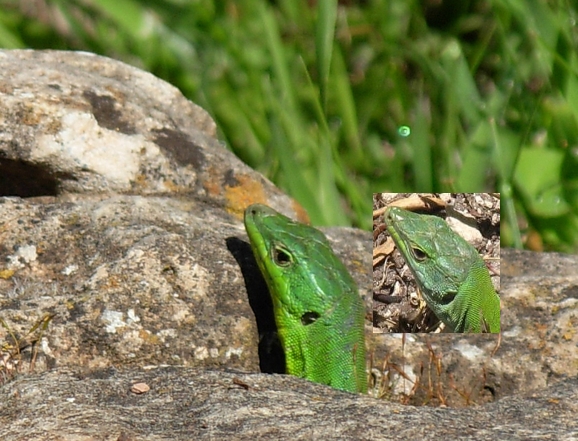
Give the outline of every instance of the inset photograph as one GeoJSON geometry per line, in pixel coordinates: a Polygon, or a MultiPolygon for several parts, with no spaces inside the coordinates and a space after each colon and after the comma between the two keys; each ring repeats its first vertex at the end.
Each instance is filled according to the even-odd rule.
{"type": "Polygon", "coordinates": [[[500,260],[500,193],[437,193],[418,194],[374,193],[373,199],[373,333],[500,333],[500,260]]]}

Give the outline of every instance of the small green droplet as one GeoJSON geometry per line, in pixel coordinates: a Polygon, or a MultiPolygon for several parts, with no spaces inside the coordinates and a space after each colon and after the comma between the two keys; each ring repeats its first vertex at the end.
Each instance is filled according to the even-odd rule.
{"type": "Polygon", "coordinates": [[[399,135],[403,137],[407,137],[411,134],[411,130],[410,127],[406,126],[400,126],[398,129],[398,131],[399,135]]]}

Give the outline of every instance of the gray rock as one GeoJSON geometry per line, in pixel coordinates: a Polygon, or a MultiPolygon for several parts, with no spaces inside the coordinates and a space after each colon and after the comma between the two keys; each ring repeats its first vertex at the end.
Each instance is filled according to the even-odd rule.
{"type": "Polygon", "coordinates": [[[134,369],[122,373],[112,369],[81,375],[60,371],[19,378],[3,387],[0,405],[0,438],[7,441],[24,440],[152,440],[252,440],[256,439],[287,440],[409,440],[437,439],[460,440],[575,440],[578,435],[577,410],[578,379],[574,378],[557,383],[547,390],[524,397],[511,397],[480,407],[457,409],[405,406],[346,393],[289,376],[250,374],[220,370],[197,370],[189,368],[164,367],[150,370],[134,369]],[[133,385],[145,383],[151,390],[140,394],[132,392],[133,385]]]}
{"type": "MultiPolygon", "coordinates": [[[[182,97],[176,89],[142,71],[112,60],[83,53],[22,51],[0,51],[0,273],[0,440],[181,439],[419,439],[439,437],[447,439],[577,439],[576,408],[578,358],[576,257],[502,251],[502,338],[498,349],[496,336],[432,335],[423,336],[373,335],[368,319],[367,332],[371,369],[377,384],[366,397],[348,394],[285,375],[265,375],[257,372],[281,372],[266,342],[274,328],[269,298],[251,255],[241,220],[243,209],[252,202],[263,202],[295,218],[305,219],[297,204],[223,148],[214,137],[214,124],[204,111],[182,97]],[[451,406],[465,409],[404,406],[390,401],[451,406]],[[151,388],[140,395],[130,390],[139,381],[151,388]]],[[[371,235],[354,229],[326,229],[326,234],[366,295],[371,287],[371,235]]]]}
{"type": "Polygon", "coordinates": [[[250,201],[261,199],[291,214],[289,199],[261,176],[238,160],[215,139],[215,124],[206,112],[183,97],[177,89],[150,74],[116,61],[91,54],[54,51],[0,50],[0,73],[2,105],[0,111],[0,194],[26,197],[74,194],[99,194],[180,195],[217,204],[238,212],[250,201]]]}
{"type": "MultiPolygon", "coordinates": [[[[24,337],[49,314],[50,330],[42,335],[43,352],[35,361],[37,369],[79,365],[97,369],[109,365],[171,363],[198,366],[228,366],[258,371],[258,323],[261,334],[270,332],[274,322],[260,304],[271,305],[247,245],[240,216],[250,202],[263,202],[294,217],[303,217],[298,205],[214,140],[214,123],[203,110],[190,103],[173,87],[144,72],[116,61],[84,53],[23,51],[0,51],[0,75],[4,75],[3,115],[0,119],[0,194],[7,197],[0,199],[0,297],[7,330],[24,337]],[[249,301],[244,286],[253,286],[249,301]],[[171,134],[170,138],[159,137],[159,133],[171,134]]],[[[342,239],[342,247],[357,262],[364,257],[363,248],[342,239]]],[[[35,334],[14,347],[41,338],[35,334]]]]}

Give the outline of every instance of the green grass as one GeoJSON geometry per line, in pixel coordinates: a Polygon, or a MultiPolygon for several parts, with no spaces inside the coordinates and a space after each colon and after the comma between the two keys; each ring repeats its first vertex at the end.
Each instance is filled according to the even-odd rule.
{"type": "Polygon", "coordinates": [[[418,191],[501,192],[503,201],[502,244],[576,252],[578,243],[578,9],[571,0],[445,0],[441,3],[400,0],[343,2],[349,6],[338,6],[335,1],[280,0],[276,1],[146,0],[45,0],[48,7],[22,11],[17,0],[0,0],[0,47],[66,48],[88,50],[132,63],[176,85],[189,98],[208,110],[218,123],[220,137],[234,153],[294,196],[309,212],[314,224],[370,227],[372,193],[418,191]]]}

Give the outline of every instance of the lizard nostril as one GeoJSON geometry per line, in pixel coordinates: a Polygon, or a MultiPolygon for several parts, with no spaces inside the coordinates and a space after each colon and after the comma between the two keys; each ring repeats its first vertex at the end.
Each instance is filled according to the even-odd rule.
{"type": "Polygon", "coordinates": [[[313,323],[320,317],[320,313],[310,311],[305,313],[301,316],[301,321],[303,325],[308,325],[313,323]]]}

